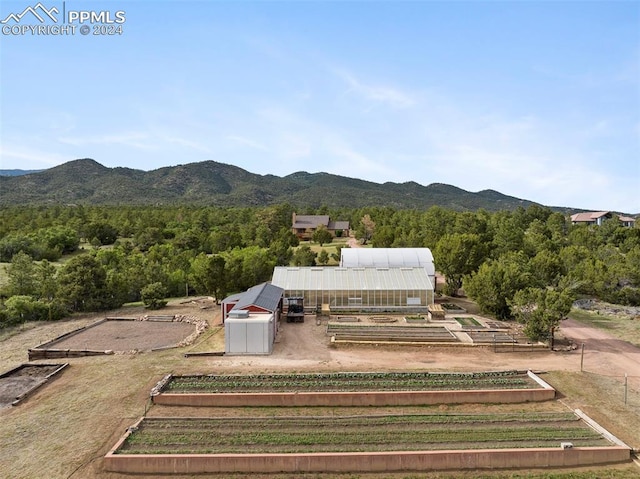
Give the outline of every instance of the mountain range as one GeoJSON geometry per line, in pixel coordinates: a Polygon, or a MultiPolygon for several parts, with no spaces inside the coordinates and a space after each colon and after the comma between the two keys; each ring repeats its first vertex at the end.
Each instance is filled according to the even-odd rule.
{"type": "MultiPolygon", "coordinates": [[[[474,211],[481,208],[488,211],[509,210],[534,204],[534,202],[505,195],[493,190],[485,190],[474,193],[450,185],[435,183],[425,186],[415,182],[395,183],[389,182],[382,184],[325,173],[297,172],[283,177],[254,174],[236,166],[210,161],[168,167],[147,171],[121,167],[109,168],[91,159],[78,159],[49,169],[21,174],[15,174],[8,176],[0,176],[0,205],[82,204],[87,205],[177,205],[182,204],[228,206],[264,206],[272,204],[287,203],[297,207],[344,207],[387,206],[395,208],[427,208],[435,205],[459,211],[474,211]]],[[[560,211],[570,211],[570,208],[553,208],[560,211]]]]}

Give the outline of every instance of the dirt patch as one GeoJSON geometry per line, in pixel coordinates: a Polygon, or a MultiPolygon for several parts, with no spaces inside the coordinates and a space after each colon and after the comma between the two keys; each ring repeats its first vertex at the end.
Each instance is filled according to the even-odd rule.
{"type": "Polygon", "coordinates": [[[164,347],[175,346],[195,331],[195,326],[185,322],[146,321],[125,320],[107,320],[46,345],[46,349],[61,349],[107,351],[107,350],[124,352],[129,351],[147,351],[164,347]]]}
{"type": "Polygon", "coordinates": [[[0,408],[10,406],[25,398],[39,387],[43,385],[55,374],[61,371],[66,366],[62,364],[52,365],[36,365],[26,364],[5,373],[0,376],[0,408]]]}

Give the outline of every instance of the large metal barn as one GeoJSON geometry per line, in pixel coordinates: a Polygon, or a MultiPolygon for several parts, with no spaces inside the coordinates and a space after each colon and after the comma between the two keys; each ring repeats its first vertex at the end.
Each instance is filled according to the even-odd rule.
{"type": "Polygon", "coordinates": [[[272,284],[284,289],[284,298],[303,296],[305,307],[311,309],[337,311],[343,310],[379,312],[406,311],[426,311],[428,306],[434,302],[434,288],[426,271],[423,267],[372,268],[311,267],[275,267],[272,284]]]}

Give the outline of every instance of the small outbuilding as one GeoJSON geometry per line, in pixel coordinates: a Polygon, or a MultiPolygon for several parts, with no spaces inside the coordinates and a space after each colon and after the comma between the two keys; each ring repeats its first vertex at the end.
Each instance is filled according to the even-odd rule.
{"type": "Polygon", "coordinates": [[[284,289],[268,283],[262,283],[251,288],[244,292],[227,297],[222,302],[222,318],[225,325],[225,354],[271,354],[274,344],[282,309],[284,289]]]}
{"type": "Polygon", "coordinates": [[[251,313],[246,310],[232,310],[225,321],[225,354],[234,355],[267,355],[272,353],[275,340],[275,319],[272,313],[251,313]]]}

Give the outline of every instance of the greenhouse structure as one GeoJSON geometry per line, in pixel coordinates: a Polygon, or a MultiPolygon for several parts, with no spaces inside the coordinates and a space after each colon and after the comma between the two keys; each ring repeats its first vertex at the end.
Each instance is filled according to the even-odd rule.
{"type": "Polygon", "coordinates": [[[306,309],[328,311],[338,311],[343,310],[369,312],[416,311],[425,311],[434,302],[434,288],[424,267],[388,267],[369,268],[361,267],[355,268],[333,267],[275,267],[272,284],[284,289],[284,298],[303,296],[306,309]]]}
{"type": "Polygon", "coordinates": [[[341,251],[340,266],[349,268],[356,267],[420,267],[425,268],[433,285],[435,286],[435,268],[433,255],[429,248],[343,248],[341,251]]]}

